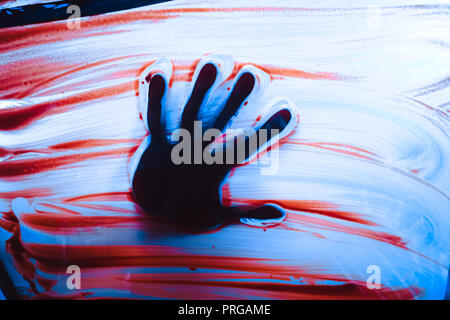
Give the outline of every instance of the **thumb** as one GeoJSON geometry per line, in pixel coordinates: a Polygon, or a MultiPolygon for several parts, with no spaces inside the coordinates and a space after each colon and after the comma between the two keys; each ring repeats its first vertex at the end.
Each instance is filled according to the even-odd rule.
{"type": "Polygon", "coordinates": [[[287,215],[287,211],[283,208],[277,205],[269,203],[255,209],[245,212],[241,215],[240,220],[243,224],[260,227],[269,227],[274,226],[280,224],[284,220],[287,215]]]}

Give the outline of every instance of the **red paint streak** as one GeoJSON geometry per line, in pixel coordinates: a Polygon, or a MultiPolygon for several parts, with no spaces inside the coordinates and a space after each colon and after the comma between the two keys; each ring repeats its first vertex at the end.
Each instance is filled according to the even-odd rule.
{"type": "Polygon", "coordinates": [[[87,203],[78,203],[77,206],[81,208],[93,209],[96,210],[106,212],[112,212],[119,213],[132,214],[136,213],[136,210],[132,209],[132,210],[124,208],[107,205],[87,203]]]}
{"type": "Polygon", "coordinates": [[[317,80],[341,80],[345,78],[334,73],[324,72],[315,72],[315,73],[289,68],[276,67],[268,65],[263,65],[261,68],[271,75],[274,75],[284,77],[290,77],[306,79],[317,80]]]}
{"type": "MultiPolygon", "coordinates": [[[[16,107],[0,110],[0,130],[6,130],[17,129],[31,123],[33,121],[43,117],[51,114],[51,111],[56,105],[52,103],[46,103],[42,104],[38,104],[31,106],[24,106],[16,107]]],[[[59,112],[63,112],[67,110],[65,109],[63,110],[59,110],[59,112]]]]}
{"type": "Polygon", "coordinates": [[[35,299],[46,300],[73,300],[80,299],[84,300],[88,298],[91,294],[92,296],[92,292],[80,292],[65,294],[61,294],[53,292],[45,291],[47,292],[39,292],[35,298],[35,299]]]}
{"type": "MultiPolygon", "coordinates": [[[[130,278],[127,280],[134,282],[148,282],[157,283],[159,279],[161,282],[180,281],[186,280],[186,275],[189,275],[190,280],[201,281],[205,281],[217,279],[228,280],[255,280],[268,279],[286,281],[290,281],[293,277],[287,274],[269,273],[251,272],[253,273],[239,272],[209,272],[195,267],[191,267],[200,272],[192,273],[183,272],[165,273],[150,273],[130,274],[130,278]]],[[[321,280],[340,281],[347,281],[346,279],[336,275],[322,274],[314,274],[303,271],[301,273],[297,273],[297,277],[307,278],[313,281],[321,280]]],[[[118,278],[124,277],[124,275],[120,275],[118,278]]]]}
{"type": "Polygon", "coordinates": [[[324,72],[309,72],[292,68],[278,67],[270,65],[260,65],[252,63],[235,62],[234,68],[231,74],[227,80],[231,80],[235,78],[238,73],[240,69],[246,65],[251,65],[264,71],[271,76],[271,80],[278,79],[282,79],[285,77],[289,77],[305,79],[316,80],[343,80],[347,78],[334,73],[324,72]]]}
{"type": "MultiPolygon", "coordinates": [[[[231,206],[233,201],[232,198],[231,191],[229,183],[225,183],[222,187],[221,192],[221,201],[224,206],[229,207],[231,206]]],[[[232,175],[234,175],[235,170],[231,170],[228,176],[229,179],[232,175]]]]}
{"type": "Polygon", "coordinates": [[[80,230],[71,230],[69,229],[92,228],[96,227],[107,228],[117,228],[130,226],[132,223],[135,227],[140,223],[152,220],[146,216],[91,216],[87,217],[82,215],[67,214],[61,213],[45,213],[41,214],[35,213],[30,214],[23,214],[21,220],[25,225],[36,230],[48,232],[54,234],[73,234],[80,230]]]}
{"type": "Polygon", "coordinates": [[[193,74],[198,64],[201,60],[202,59],[197,59],[191,62],[187,62],[179,61],[175,60],[173,66],[173,72],[188,72],[193,74]]]}
{"type": "MultiPolygon", "coordinates": [[[[214,273],[153,273],[124,275],[120,274],[107,274],[101,277],[95,276],[83,278],[84,287],[88,290],[95,289],[99,287],[117,290],[131,291],[133,294],[155,296],[176,299],[192,299],[192,295],[199,299],[231,299],[237,291],[240,295],[257,296],[272,299],[384,299],[413,299],[421,293],[421,289],[414,287],[393,289],[384,287],[378,290],[369,290],[365,283],[356,281],[345,281],[341,284],[329,285],[321,285],[313,284],[314,280],[309,283],[300,284],[289,282],[260,282],[264,279],[267,280],[272,279],[289,281],[290,280],[273,274],[214,273]]],[[[304,274],[307,282],[316,275],[304,274]]]]}
{"type": "Polygon", "coordinates": [[[68,202],[90,201],[132,201],[132,197],[131,190],[130,190],[126,192],[116,192],[100,193],[84,195],[66,199],[65,201],[68,202]]]}
{"type": "Polygon", "coordinates": [[[42,206],[47,207],[47,210],[37,209],[35,209],[36,213],[40,213],[38,212],[44,213],[48,213],[48,208],[55,210],[55,209],[58,210],[59,213],[65,214],[76,215],[80,216],[81,214],[80,212],[66,208],[60,206],[55,204],[43,202],[38,203],[42,206]]]}
{"type": "Polygon", "coordinates": [[[134,145],[133,147],[121,148],[110,150],[87,153],[42,158],[26,159],[9,161],[0,163],[0,177],[9,177],[26,175],[39,173],[57,168],[63,166],[95,158],[107,156],[120,156],[125,154],[128,155],[133,152],[136,148],[134,145]]]}
{"type": "Polygon", "coordinates": [[[105,98],[125,93],[134,90],[133,82],[129,82],[110,87],[97,89],[49,102],[28,106],[13,107],[0,110],[0,129],[3,130],[19,129],[39,119],[52,114],[62,113],[68,111],[67,107],[80,104],[94,100],[105,98]]]}
{"type": "Polygon", "coordinates": [[[28,153],[32,152],[37,153],[50,153],[49,150],[45,149],[19,149],[9,148],[11,149],[0,148],[0,157],[6,157],[9,159],[4,159],[3,161],[11,159],[12,157],[28,153]]]}
{"type": "MultiPolygon", "coordinates": [[[[78,72],[95,69],[100,66],[104,66],[119,61],[139,56],[141,55],[130,55],[128,56],[118,57],[97,61],[76,66],[70,66],[56,61],[52,61],[47,58],[22,60],[12,65],[5,65],[8,69],[8,82],[0,85],[0,91],[5,91],[5,86],[17,89],[17,93],[11,96],[17,99],[22,99],[30,95],[40,89],[47,87],[56,80],[60,79],[78,72]],[[28,87],[24,91],[24,86],[28,87]]],[[[62,90],[60,87],[58,90],[62,90]]]]}
{"type": "Polygon", "coordinates": [[[96,69],[90,70],[94,75],[87,80],[79,81],[75,83],[71,83],[55,88],[51,88],[39,93],[42,95],[46,95],[46,96],[68,92],[74,89],[74,87],[79,89],[92,88],[92,86],[98,86],[99,82],[108,85],[109,85],[108,80],[115,80],[120,79],[122,80],[127,79],[133,81],[133,89],[138,92],[139,83],[139,79],[135,78],[136,72],[136,68],[131,68],[112,72],[108,74],[96,73],[96,69]]]}
{"type": "Polygon", "coordinates": [[[197,66],[201,59],[197,59],[189,63],[187,63],[180,61],[174,61],[173,64],[173,72],[172,77],[170,81],[169,86],[172,87],[173,83],[176,82],[191,82],[197,66]]]}
{"type": "Polygon", "coordinates": [[[50,149],[61,150],[73,150],[91,148],[103,146],[108,146],[118,144],[123,144],[127,143],[138,144],[140,140],[136,139],[88,139],[84,140],[78,140],[61,143],[50,146],[50,149]]]}
{"type": "Polygon", "coordinates": [[[71,245],[64,245],[66,246],[32,243],[26,243],[24,246],[29,254],[34,258],[45,264],[56,266],[67,266],[67,263],[76,264],[82,267],[113,267],[136,266],[169,267],[186,267],[195,266],[198,268],[206,268],[226,270],[238,270],[248,272],[274,272],[288,274],[296,274],[298,267],[293,266],[273,265],[269,262],[275,262],[275,259],[269,259],[244,257],[211,256],[205,255],[187,254],[183,249],[170,246],[156,245],[107,245],[103,246],[91,245],[87,246],[71,245]]]}
{"type": "MultiPolygon", "coordinates": [[[[235,62],[234,69],[226,81],[234,80],[241,68],[247,65],[251,65],[264,71],[271,76],[272,79],[283,79],[283,77],[291,77],[315,80],[340,80],[345,79],[345,77],[333,73],[323,72],[317,72],[315,73],[289,68],[276,67],[268,65],[259,65],[252,63],[235,62]]],[[[174,72],[171,80],[171,84],[176,81],[185,82],[191,82],[197,65],[200,60],[196,60],[191,63],[187,63],[179,61],[174,61],[174,72]]]]}
{"type": "Polygon", "coordinates": [[[376,154],[365,149],[364,149],[357,147],[351,145],[338,143],[324,142],[317,142],[318,145],[325,145],[342,147],[347,148],[353,149],[361,152],[366,153],[371,155],[376,156],[376,154]]]}
{"type": "Polygon", "coordinates": [[[6,214],[3,214],[3,216],[4,217],[0,218],[0,228],[2,228],[8,232],[13,233],[18,224],[18,222],[16,221],[12,221],[8,219],[10,217],[6,214]]]}
{"type": "Polygon", "coordinates": [[[82,31],[78,30],[70,30],[68,29],[65,21],[48,22],[30,26],[25,26],[6,28],[0,32],[0,53],[17,50],[34,46],[66,41],[88,37],[103,36],[111,35],[123,32],[122,30],[110,31],[95,31],[95,27],[92,27],[92,20],[87,20],[84,24],[82,31]]]}
{"type": "Polygon", "coordinates": [[[190,73],[183,73],[173,74],[169,85],[170,85],[171,88],[175,82],[192,82],[193,72],[188,72],[190,73]]]}
{"type": "Polygon", "coordinates": [[[28,26],[13,27],[0,30],[0,52],[4,52],[49,43],[93,36],[114,34],[115,33],[124,32],[124,30],[111,31],[111,26],[123,25],[129,23],[138,23],[142,21],[147,21],[153,23],[173,18],[178,18],[180,14],[222,12],[268,12],[291,11],[308,11],[316,9],[277,7],[250,7],[248,8],[180,8],[126,12],[121,12],[113,14],[93,16],[86,18],[81,21],[81,30],[69,30],[65,21],[42,23],[34,25],[28,26]]]}
{"type": "Polygon", "coordinates": [[[155,296],[164,298],[191,299],[193,295],[198,299],[228,299],[238,292],[240,296],[245,295],[274,299],[350,299],[354,300],[369,299],[400,299],[404,300],[413,299],[421,294],[422,290],[414,286],[406,288],[391,288],[383,287],[378,290],[369,290],[364,282],[347,280],[331,275],[318,275],[305,273],[300,276],[305,280],[302,284],[292,282],[289,278],[275,274],[253,273],[249,274],[243,273],[210,273],[206,272],[166,273],[125,274],[108,272],[104,274],[96,274],[83,276],[83,289],[92,291],[98,288],[107,288],[111,290],[122,290],[127,293],[148,296],[155,296]],[[343,281],[343,284],[315,284],[316,280],[325,280],[343,281]],[[285,282],[262,282],[262,280],[280,280],[285,282]]]}
{"type": "MultiPolygon", "coordinates": [[[[282,207],[290,210],[307,212],[321,215],[357,223],[371,226],[375,226],[378,224],[362,218],[361,215],[353,212],[336,210],[339,206],[329,202],[314,200],[282,200],[268,199],[264,200],[254,199],[231,199],[229,202],[247,204],[253,206],[260,206],[269,203],[280,205],[282,207]]],[[[225,189],[224,196],[225,194],[229,195],[225,189]]]]}
{"type": "MultiPolygon", "coordinates": [[[[164,284],[164,288],[167,288],[167,284],[171,284],[177,288],[187,286],[191,295],[197,296],[202,295],[206,287],[214,287],[219,288],[223,293],[228,288],[236,289],[247,294],[260,296],[271,299],[276,299],[297,300],[304,299],[308,300],[319,299],[325,300],[332,299],[344,300],[385,299],[392,299],[409,300],[413,299],[420,294],[421,290],[419,288],[413,287],[394,290],[389,288],[384,288],[377,290],[372,290],[368,289],[365,283],[348,283],[340,285],[300,285],[284,283],[261,282],[255,281],[199,281],[187,280],[175,282],[168,280],[165,282],[156,280],[150,283],[154,286],[164,284]]],[[[228,298],[225,294],[221,299],[228,298]]],[[[185,299],[188,297],[184,294],[185,299]]]]}
{"type": "Polygon", "coordinates": [[[353,146],[346,144],[335,143],[325,142],[304,142],[297,140],[290,139],[285,142],[293,144],[308,146],[322,149],[340,153],[356,157],[374,161],[377,160],[373,157],[369,156],[358,153],[359,152],[365,153],[376,157],[377,156],[373,153],[364,149],[353,146]],[[350,151],[332,147],[329,146],[334,146],[356,150],[357,152],[350,151]]]}
{"type": "Polygon", "coordinates": [[[146,68],[153,64],[156,60],[151,60],[153,61],[150,61],[145,64],[138,69],[137,76],[139,76],[143,73],[146,68]]]}
{"type": "MultiPolygon", "coordinates": [[[[40,188],[35,188],[25,189],[14,191],[4,192],[0,192],[0,198],[3,199],[10,199],[10,200],[14,199],[18,197],[30,198],[41,197],[47,197],[53,195],[53,192],[48,188],[38,187],[40,188]]],[[[1,167],[1,163],[0,163],[0,169],[1,167]]]]}
{"type": "Polygon", "coordinates": [[[319,226],[320,229],[337,231],[360,236],[391,244],[392,245],[399,247],[403,249],[407,249],[406,244],[401,237],[390,234],[383,232],[379,232],[371,230],[341,225],[337,223],[326,220],[320,218],[312,217],[294,213],[289,213],[287,218],[284,222],[305,225],[310,225],[319,226]]]}
{"type": "MultiPolygon", "coordinates": [[[[281,260],[258,258],[201,255],[185,253],[185,249],[168,246],[150,245],[114,245],[100,246],[54,245],[30,243],[21,243],[19,229],[16,229],[15,234],[7,243],[7,249],[13,257],[16,268],[30,284],[36,298],[59,298],[63,299],[86,298],[91,292],[81,292],[76,296],[51,292],[37,292],[35,280],[43,287],[48,289],[55,285],[53,281],[36,276],[36,268],[48,273],[64,274],[67,264],[76,264],[87,270],[83,278],[83,289],[87,290],[96,288],[124,290],[133,294],[173,298],[187,298],[193,295],[199,298],[226,298],[237,294],[279,299],[412,299],[421,293],[420,289],[414,287],[397,289],[385,288],[378,290],[367,290],[364,283],[345,279],[340,276],[323,274],[313,274],[306,272],[299,267],[280,264],[281,260]],[[217,273],[201,273],[189,271],[182,273],[125,274],[119,269],[114,273],[108,272],[111,268],[140,267],[177,267],[184,268],[228,270],[237,272],[237,274],[217,273]],[[320,285],[315,282],[319,280],[328,280],[344,282],[338,285],[320,285]],[[304,279],[302,285],[291,282],[291,277],[304,279]],[[266,279],[275,279],[287,281],[284,283],[262,282],[266,279]],[[209,288],[216,291],[219,287],[221,294],[211,293],[209,288]],[[30,257],[36,260],[35,265],[29,261],[30,257]],[[254,281],[241,281],[246,279],[254,281]]],[[[41,219],[40,223],[52,225],[52,220],[41,219]]],[[[32,215],[21,215],[26,220],[33,219],[32,215]]],[[[64,222],[70,227],[72,221],[64,222]]],[[[84,225],[88,219],[80,220],[84,225]]]]}
{"type": "MultiPolygon", "coordinates": [[[[98,276],[87,274],[83,279],[84,289],[97,288],[124,289],[133,293],[137,294],[135,285],[127,285],[126,282],[147,284],[141,288],[141,294],[152,296],[178,297],[175,292],[183,292],[184,285],[189,285],[189,289],[185,292],[191,295],[196,293],[196,297],[205,297],[207,286],[221,287],[223,292],[228,288],[238,289],[240,295],[246,289],[255,290],[264,297],[285,298],[307,298],[308,294],[318,297],[349,298],[375,298],[372,294],[359,290],[366,287],[365,283],[361,283],[334,275],[308,273],[298,267],[276,264],[271,264],[277,260],[245,257],[211,256],[190,254],[186,254],[182,249],[173,247],[149,245],[145,246],[77,246],[71,245],[65,246],[33,244],[25,244],[28,255],[37,260],[37,265],[43,272],[62,274],[68,264],[76,264],[83,268],[101,268],[94,271],[98,276]],[[130,274],[117,273],[112,275],[108,272],[111,268],[132,267],[162,267],[199,268],[237,271],[237,274],[212,273],[206,274],[188,271],[184,273],[130,274]],[[289,281],[292,277],[297,278],[301,277],[306,284],[261,282],[262,279],[277,279],[289,281]],[[340,285],[320,285],[315,283],[319,281],[328,280],[344,282],[340,285]],[[240,280],[247,279],[256,280],[251,282],[231,281],[222,281],[226,279],[240,280]],[[157,288],[164,290],[165,294],[156,294],[151,290],[157,288]],[[349,288],[358,289],[349,296],[349,288]],[[179,289],[174,292],[168,288],[179,289]]],[[[372,290],[379,298],[392,299],[399,298],[404,299],[413,297],[419,294],[420,290],[413,288],[394,290],[386,288],[379,290],[372,290]]]]}
{"type": "Polygon", "coordinates": [[[52,75],[63,72],[70,67],[59,61],[49,61],[49,58],[40,57],[38,58],[24,59],[5,64],[0,64],[0,76],[4,79],[8,80],[0,82],[0,97],[3,99],[10,99],[15,98],[19,95],[46,79],[52,77],[52,75]]]}

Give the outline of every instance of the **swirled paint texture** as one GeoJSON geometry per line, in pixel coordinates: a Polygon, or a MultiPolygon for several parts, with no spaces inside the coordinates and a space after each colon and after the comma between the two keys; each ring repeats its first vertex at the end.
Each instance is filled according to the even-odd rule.
{"type": "Polygon", "coordinates": [[[442,299],[445,294],[449,267],[450,187],[449,99],[450,41],[450,6],[434,1],[402,1],[394,6],[385,1],[333,2],[261,1],[251,8],[246,1],[220,2],[209,1],[175,2],[83,18],[79,29],[69,29],[66,20],[0,29],[0,214],[0,257],[22,298],[63,298],[298,299],[442,299]],[[261,163],[238,168],[222,187],[223,202],[229,205],[275,203],[289,210],[287,218],[281,225],[264,229],[233,223],[208,233],[189,233],[163,219],[142,213],[131,196],[127,170],[129,159],[147,133],[136,106],[139,73],[161,56],[175,61],[170,108],[165,115],[171,129],[175,129],[197,59],[211,52],[233,56],[236,70],[248,62],[271,74],[271,86],[259,105],[248,105],[237,120],[244,127],[261,115],[261,106],[275,97],[284,96],[292,100],[300,112],[299,126],[280,145],[279,172],[270,176],[259,176],[261,163]],[[78,265],[81,269],[81,289],[70,290],[67,286],[67,266],[78,265]],[[367,287],[370,266],[379,266],[381,287],[373,290],[367,287]]]}

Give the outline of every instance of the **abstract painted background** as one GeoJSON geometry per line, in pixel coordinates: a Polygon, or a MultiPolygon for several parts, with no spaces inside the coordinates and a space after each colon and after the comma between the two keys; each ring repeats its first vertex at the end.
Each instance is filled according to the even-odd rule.
{"type": "MultiPolygon", "coordinates": [[[[23,298],[56,298],[307,299],[441,299],[445,296],[449,266],[450,230],[450,77],[450,6],[442,1],[383,1],[176,1],[82,18],[80,30],[69,30],[65,20],[0,29],[0,260],[23,298]],[[261,114],[261,107],[275,97],[287,97],[296,104],[301,119],[294,133],[280,145],[280,169],[277,175],[261,176],[259,164],[238,168],[224,186],[224,200],[231,204],[277,203],[288,210],[288,219],[274,228],[257,228],[235,223],[207,233],[187,233],[165,220],[141,212],[131,196],[128,169],[129,159],[147,133],[137,110],[138,77],[143,69],[162,56],[173,60],[175,71],[172,83],[171,110],[165,115],[174,130],[198,59],[210,53],[230,55],[235,61],[235,70],[248,63],[258,66],[271,76],[271,86],[258,103],[247,105],[238,122],[245,127],[261,114]],[[66,268],[74,263],[82,268],[81,290],[68,290],[66,268]],[[367,289],[367,268],[373,264],[381,269],[381,289],[367,289]]],[[[0,1],[3,8],[37,2],[33,1],[0,1]]]]}

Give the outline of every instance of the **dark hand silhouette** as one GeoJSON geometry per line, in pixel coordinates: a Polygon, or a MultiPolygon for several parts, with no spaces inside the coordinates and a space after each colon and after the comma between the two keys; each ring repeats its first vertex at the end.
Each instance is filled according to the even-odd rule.
{"type": "MultiPolygon", "coordinates": [[[[287,101],[277,103],[277,109],[257,124],[253,133],[241,139],[233,137],[233,144],[222,135],[220,140],[216,135],[209,141],[201,143],[201,155],[205,149],[213,156],[221,155],[225,160],[230,151],[233,164],[226,164],[217,163],[207,164],[203,161],[194,165],[194,154],[182,154],[190,163],[176,164],[173,158],[175,143],[169,140],[162,118],[172,72],[172,64],[168,59],[161,59],[145,70],[140,78],[139,105],[143,119],[150,133],[138,149],[131,163],[130,173],[132,182],[132,189],[136,200],[145,212],[163,215],[186,227],[202,229],[216,227],[228,219],[235,218],[247,221],[251,220],[273,222],[280,222],[286,214],[284,209],[276,205],[269,204],[256,208],[226,207],[222,203],[220,187],[229,172],[236,166],[246,162],[255,155],[268,148],[281,137],[285,136],[293,130],[297,121],[295,110],[287,101]],[[244,149],[244,159],[238,159],[238,147],[244,149]],[[267,140],[262,139],[259,134],[265,129],[267,133],[267,140]],[[279,135],[271,135],[271,129],[278,129],[279,135]],[[256,147],[250,143],[253,137],[257,142],[256,147]],[[211,149],[212,145],[224,147],[211,149]]],[[[199,115],[201,108],[206,106],[210,97],[217,93],[217,89],[228,77],[230,72],[224,71],[224,63],[219,56],[209,56],[198,63],[194,76],[192,90],[183,109],[180,128],[193,135],[195,130],[194,121],[200,120],[199,115]]],[[[252,66],[245,66],[237,74],[230,89],[229,95],[211,127],[223,133],[237,113],[245,104],[246,99],[251,99],[256,91],[261,90],[261,82],[268,77],[264,72],[252,66]]],[[[188,144],[194,150],[194,138],[188,144]]],[[[209,128],[204,126],[202,133],[209,128]]]]}

